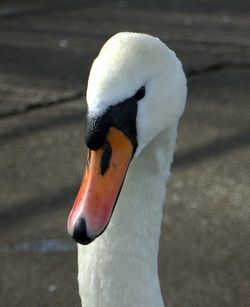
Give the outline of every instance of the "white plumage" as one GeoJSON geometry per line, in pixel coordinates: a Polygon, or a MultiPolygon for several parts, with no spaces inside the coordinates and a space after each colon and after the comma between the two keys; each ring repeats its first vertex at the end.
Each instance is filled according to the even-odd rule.
{"type": "Polygon", "coordinates": [[[139,101],[136,122],[138,147],[128,169],[126,177],[110,222],[103,234],[90,244],[86,246],[78,245],[79,289],[83,307],[164,307],[160,289],[157,260],[158,256],[160,229],[162,217],[162,208],[165,196],[165,187],[170,171],[170,167],[175,147],[177,126],[184,109],[186,98],[186,79],[180,62],[171,50],[157,38],[145,34],[131,33],[119,33],[108,40],[93,63],[89,77],[87,93],[88,112],[93,116],[102,116],[110,105],[114,105],[132,96],[141,86],[145,86],[146,92],[145,97],[139,101]]]}

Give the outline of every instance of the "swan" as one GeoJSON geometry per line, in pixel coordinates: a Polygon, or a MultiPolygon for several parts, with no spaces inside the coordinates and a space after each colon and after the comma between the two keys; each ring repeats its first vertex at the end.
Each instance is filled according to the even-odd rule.
{"type": "Polygon", "coordinates": [[[78,273],[79,291],[83,307],[163,307],[164,303],[161,294],[157,263],[161,222],[166,182],[170,174],[170,167],[175,149],[178,121],[184,110],[187,91],[186,80],[181,63],[173,52],[159,39],[146,34],[123,32],[111,37],[104,45],[91,67],[86,95],[88,108],[86,123],[85,139],[88,150],[88,154],[85,172],[81,186],[68,219],[68,232],[78,243],[78,273]]]}

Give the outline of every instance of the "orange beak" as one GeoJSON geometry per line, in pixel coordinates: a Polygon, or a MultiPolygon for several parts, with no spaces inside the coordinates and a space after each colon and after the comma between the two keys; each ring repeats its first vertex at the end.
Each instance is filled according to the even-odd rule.
{"type": "Polygon", "coordinates": [[[68,231],[78,243],[87,244],[91,242],[105,230],[109,222],[122,186],[130,161],[133,155],[133,146],[130,140],[119,130],[112,127],[108,131],[106,142],[104,146],[96,151],[89,150],[87,164],[81,186],[74,204],[68,219],[68,231]]]}

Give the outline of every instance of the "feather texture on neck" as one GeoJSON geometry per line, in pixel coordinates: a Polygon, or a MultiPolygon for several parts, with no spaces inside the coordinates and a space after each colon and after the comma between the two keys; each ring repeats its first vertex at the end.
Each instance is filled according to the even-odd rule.
{"type": "Polygon", "coordinates": [[[177,127],[173,126],[158,135],[131,164],[110,223],[102,236],[98,238],[89,246],[78,246],[79,280],[80,293],[83,300],[83,306],[94,307],[154,307],[163,307],[158,276],[158,266],[157,262],[159,245],[160,228],[162,217],[162,208],[165,196],[165,187],[166,181],[169,176],[169,171],[175,146],[176,132],[177,127]]]}

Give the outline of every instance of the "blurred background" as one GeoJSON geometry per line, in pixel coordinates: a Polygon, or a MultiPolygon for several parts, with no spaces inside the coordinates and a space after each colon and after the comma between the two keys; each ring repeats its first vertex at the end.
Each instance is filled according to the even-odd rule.
{"type": "Polygon", "coordinates": [[[1,167],[0,188],[0,307],[19,307],[70,306],[80,307],[77,285],[76,245],[68,236],[66,230],[67,217],[81,181],[85,160],[85,149],[83,133],[86,108],[85,93],[90,66],[104,42],[115,33],[121,31],[145,32],[157,36],[175,51],[183,63],[188,80],[189,93],[187,107],[180,125],[177,149],[164,213],[159,260],[159,268],[163,296],[169,307],[250,307],[250,301],[250,177],[250,136],[249,132],[250,98],[250,2],[246,0],[158,0],[140,1],[124,0],[118,1],[78,0],[42,1],[22,0],[0,1],[0,161],[1,167]]]}

